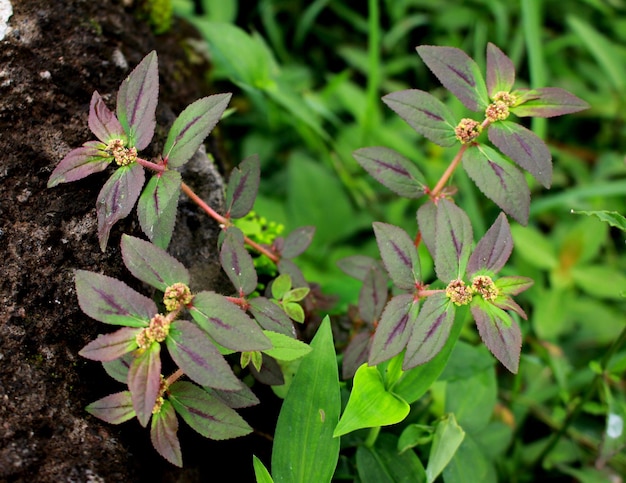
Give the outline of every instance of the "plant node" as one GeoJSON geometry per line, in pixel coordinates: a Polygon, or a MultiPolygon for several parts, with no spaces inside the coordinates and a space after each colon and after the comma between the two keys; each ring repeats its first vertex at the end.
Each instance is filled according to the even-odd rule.
{"type": "Polygon", "coordinates": [[[499,291],[492,279],[488,276],[482,275],[473,278],[471,287],[473,292],[482,296],[486,301],[492,301],[499,295],[499,291]]]}
{"type": "Polygon", "coordinates": [[[188,286],[183,283],[176,283],[166,288],[163,300],[166,310],[170,312],[177,310],[191,303],[193,296],[188,286]]]}
{"type": "Polygon", "coordinates": [[[120,139],[113,139],[108,142],[106,150],[113,156],[116,163],[120,166],[126,166],[134,162],[137,158],[137,150],[135,147],[127,148],[124,146],[124,142],[120,139]]]}
{"type": "Polygon", "coordinates": [[[471,142],[475,139],[481,134],[482,130],[480,123],[472,119],[464,118],[458,124],[455,129],[455,134],[457,139],[463,144],[467,144],[471,142]]]}
{"type": "Polygon", "coordinates": [[[136,341],[140,349],[146,350],[153,342],[163,342],[169,334],[170,322],[163,314],[156,314],[151,320],[149,325],[136,335],[136,341]]]}
{"type": "Polygon", "coordinates": [[[445,290],[446,295],[452,302],[458,306],[465,305],[469,304],[472,299],[473,293],[472,289],[465,284],[462,280],[458,279],[449,283],[445,290]]]}

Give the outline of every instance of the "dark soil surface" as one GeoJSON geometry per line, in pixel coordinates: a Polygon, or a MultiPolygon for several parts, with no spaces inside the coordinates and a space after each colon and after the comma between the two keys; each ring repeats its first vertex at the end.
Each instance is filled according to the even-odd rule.
{"type": "MultiPolygon", "coordinates": [[[[89,100],[96,89],[113,109],[118,84],[147,53],[154,49],[158,51],[161,83],[158,123],[165,126],[189,103],[211,91],[202,81],[207,64],[191,64],[183,40],[189,32],[178,22],[169,33],[155,38],[129,7],[112,0],[12,0],[13,12],[6,37],[0,43],[0,314],[0,482],[56,482],[209,481],[229,470],[231,481],[251,481],[251,451],[268,460],[266,439],[257,435],[218,444],[195,436],[187,427],[180,430],[185,470],[176,469],[163,460],[150,446],[148,431],[134,421],[116,427],[99,421],[83,411],[86,404],[123,388],[106,375],[99,364],[81,359],[76,353],[99,333],[110,329],[84,316],[77,307],[72,270],[88,269],[118,278],[146,294],[146,288],[134,281],[123,267],[119,251],[120,233],[140,235],[134,212],[113,229],[106,254],[100,251],[96,235],[95,198],[110,171],[47,190],[46,184],[53,167],[71,149],[93,138],[87,127],[89,100]]],[[[170,250],[191,269],[194,280],[205,289],[220,291],[223,280],[215,254],[217,227],[182,199],[176,237],[170,250]]],[[[199,162],[183,177],[214,207],[222,201],[222,177],[210,163],[199,162]]],[[[259,431],[270,432],[274,424],[253,411],[241,414],[259,431]]],[[[209,147],[219,161],[216,146],[209,147]]]]}

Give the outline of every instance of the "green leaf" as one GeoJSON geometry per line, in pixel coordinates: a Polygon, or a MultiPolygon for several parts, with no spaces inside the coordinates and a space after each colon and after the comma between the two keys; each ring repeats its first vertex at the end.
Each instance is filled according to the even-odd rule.
{"type": "Polygon", "coordinates": [[[303,357],[311,351],[311,347],[305,343],[288,336],[276,332],[268,331],[264,331],[264,333],[272,343],[272,348],[264,350],[263,352],[277,360],[290,361],[303,357]]]}
{"type": "Polygon", "coordinates": [[[360,429],[396,424],[404,420],[410,411],[409,405],[403,400],[385,388],[383,379],[377,367],[372,367],[364,364],[359,367],[354,376],[352,390],[347,405],[333,434],[335,436],[341,436],[360,429]]]}
{"type": "Polygon", "coordinates": [[[222,267],[240,296],[250,295],[256,288],[258,281],[257,273],[251,255],[246,249],[243,243],[243,235],[237,227],[229,227],[226,231],[220,251],[220,260],[222,267]]]}
{"type": "Polygon", "coordinates": [[[511,112],[520,117],[532,116],[548,118],[577,112],[590,108],[589,104],[563,89],[554,87],[544,87],[546,88],[528,89],[530,90],[521,89],[516,91],[520,98],[514,107],[511,108],[511,112]]]}
{"type": "Polygon", "coordinates": [[[281,302],[285,303],[298,302],[303,300],[310,292],[310,287],[300,287],[289,290],[285,293],[281,302]]]}
{"type": "Polygon", "coordinates": [[[293,302],[283,304],[283,307],[286,313],[290,318],[299,323],[303,323],[305,319],[305,314],[302,306],[297,303],[293,302]]]}
{"type": "Polygon", "coordinates": [[[452,355],[445,368],[439,377],[439,381],[453,381],[470,379],[475,375],[481,373],[494,366],[495,362],[492,356],[483,344],[475,346],[462,341],[458,341],[452,351],[452,355]]]}
{"type": "Polygon", "coordinates": [[[571,269],[571,274],[577,286],[590,295],[601,298],[618,300],[623,298],[623,293],[626,292],[626,275],[620,270],[612,266],[602,265],[584,265],[582,266],[573,266],[571,269]]]}
{"type": "Polygon", "coordinates": [[[233,373],[229,365],[205,333],[192,323],[184,320],[176,320],[170,326],[169,333],[165,341],[170,355],[179,368],[191,379],[199,384],[223,390],[235,390],[240,388],[240,382],[233,373]]]}
{"type": "Polygon", "coordinates": [[[515,70],[513,62],[495,45],[490,42],[487,45],[487,49],[486,72],[487,70],[486,80],[489,96],[493,98],[494,95],[499,92],[509,92],[513,87],[515,79],[515,70]]]}
{"type": "Polygon", "coordinates": [[[518,165],[534,176],[544,187],[549,188],[552,180],[552,159],[551,154],[545,142],[530,130],[518,124],[508,121],[498,121],[489,126],[488,131],[489,140],[501,151],[510,158],[518,165]]]}
{"type": "Polygon", "coordinates": [[[271,287],[272,297],[277,300],[281,300],[286,293],[291,289],[292,284],[291,277],[287,274],[281,274],[272,281],[271,287]]]}
{"type": "Polygon", "coordinates": [[[433,428],[425,425],[412,423],[406,426],[403,430],[398,440],[398,444],[397,446],[400,453],[407,451],[416,446],[423,445],[431,442],[433,437],[433,428]]]}
{"type": "Polygon", "coordinates": [[[567,308],[572,300],[573,294],[571,290],[563,289],[552,289],[539,294],[534,301],[534,312],[531,321],[533,329],[537,335],[543,340],[552,341],[556,341],[560,335],[572,329],[574,327],[568,327],[567,316],[567,308]]]}
{"type": "Polygon", "coordinates": [[[468,217],[462,209],[446,199],[441,199],[437,205],[436,226],[436,250],[434,254],[435,262],[435,270],[439,279],[446,284],[451,281],[463,278],[471,251],[473,240],[472,226],[468,217]]]}
{"type": "Polygon", "coordinates": [[[527,224],[530,206],[530,191],[523,173],[505,159],[496,151],[487,146],[475,145],[468,148],[463,155],[463,166],[469,176],[483,193],[493,201],[505,212],[514,218],[523,225],[527,224]]]}
{"type": "Polygon", "coordinates": [[[252,429],[238,413],[213,396],[202,389],[187,381],[178,381],[170,386],[170,400],[176,411],[190,427],[203,436],[215,440],[221,440],[239,437],[251,433],[252,429]]]}
{"type": "Polygon", "coordinates": [[[454,456],[465,437],[465,433],[461,427],[457,424],[454,414],[448,414],[437,424],[429,456],[428,464],[426,469],[427,483],[433,483],[437,477],[444,469],[454,456]]]}
{"type": "Polygon", "coordinates": [[[373,447],[361,445],[357,447],[356,458],[356,463],[359,481],[363,483],[394,483],[399,482],[422,483],[426,481],[426,475],[422,464],[414,452],[408,451],[400,453],[397,449],[398,441],[396,436],[389,434],[380,434],[373,447]]]}
{"type": "Polygon", "coordinates": [[[454,323],[456,307],[444,293],[439,292],[427,298],[413,325],[407,345],[403,369],[408,370],[432,360],[442,349],[447,341],[454,323]]]}
{"type": "Polygon", "coordinates": [[[75,273],[75,282],[77,295],[80,308],[87,315],[101,322],[116,325],[125,325],[131,327],[146,327],[152,317],[158,313],[157,305],[150,299],[136,292],[124,283],[116,279],[96,273],[77,269],[75,273]]]}
{"type": "Polygon", "coordinates": [[[584,214],[588,216],[594,216],[614,227],[626,232],[626,218],[618,212],[614,211],[608,211],[604,210],[600,211],[578,211],[572,210],[572,213],[577,214],[584,214]]]}
{"type": "Polygon", "coordinates": [[[181,176],[179,172],[171,170],[167,170],[162,173],[155,174],[148,182],[139,199],[137,207],[137,212],[141,229],[154,244],[164,249],[169,245],[175,224],[181,184],[181,176]]]}
{"type": "Polygon", "coordinates": [[[336,357],[329,318],[326,316],[311,343],[312,352],[302,359],[295,377],[284,401],[276,426],[272,456],[272,471],[275,482],[306,482],[317,483],[330,482],[337,464],[341,440],[333,437],[333,431],[339,419],[341,403],[336,357]]]}
{"type": "Polygon", "coordinates": [[[536,228],[531,226],[525,227],[514,225],[511,229],[513,236],[515,247],[515,254],[523,258],[525,262],[540,269],[551,270],[558,266],[559,262],[557,257],[555,248],[546,237],[536,228]]]}
{"type": "Polygon", "coordinates": [[[374,221],[373,226],[380,253],[385,267],[395,285],[399,288],[412,291],[421,280],[421,269],[416,247],[413,241],[405,231],[398,227],[384,223],[374,221]]]}
{"type": "Polygon", "coordinates": [[[423,45],[416,48],[417,52],[428,67],[435,75],[444,87],[454,94],[467,108],[473,111],[480,111],[485,109],[489,103],[486,85],[478,66],[466,53],[458,48],[423,45]]]}
{"type": "Polygon", "coordinates": [[[229,349],[237,351],[250,351],[271,349],[271,343],[257,324],[242,310],[223,296],[213,292],[203,291],[195,295],[189,310],[192,316],[200,328],[210,335],[217,343],[229,349]]]}
{"type": "Polygon", "coordinates": [[[142,329],[138,328],[125,327],[115,332],[108,334],[100,335],[94,340],[86,345],[78,354],[90,360],[103,361],[110,361],[116,359],[138,348],[136,337],[142,329]]]}
{"type": "Polygon", "coordinates": [[[170,286],[176,283],[182,283],[189,286],[190,281],[190,277],[189,273],[183,264],[170,255],[163,249],[144,240],[124,234],[121,241],[121,250],[124,263],[133,276],[163,292],[170,286]]]}
{"type": "Polygon", "coordinates": [[[406,347],[412,329],[415,325],[419,310],[419,301],[415,300],[413,294],[400,294],[393,297],[386,305],[383,312],[373,337],[370,351],[369,352],[369,364],[373,366],[389,359],[397,355],[406,347]]]}
{"type": "Polygon", "coordinates": [[[193,155],[221,118],[233,94],[215,94],[199,99],[187,106],[174,122],[168,134],[163,150],[163,158],[169,167],[179,167],[185,164],[193,155]]]}
{"type": "MultiPolygon", "coordinates": [[[[414,129],[434,143],[444,147],[454,146],[458,142],[455,135],[456,120],[452,112],[439,100],[427,92],[413,89],[390,93],[381,99],[414,129]]],[[[422,189],[424,185],[422,178],[422,189]]]]}
{"type": "Polygon", "coordinates": [[[111,424],[119,424],[135,417],[135,412],[132,405],[131,394],[129,391],[123,391],[118,393],[112,394],[90,404],[85,408],[87,412],[100,419],[111,424]]]}
{"type": "Polygon", "coordinates": [[[120,123],[128,135],[130,146],[136,147],[138,151],[145,149],[149,144],[153,136],[156,123],[155,113],[158,100],[159,81],[158,76],[158,61],[156,52],[152,51],[142,60],[122,83],[118,91],[116,112],[120,123]]]}
{"type": "Polygon", "coordinates": [[[471,481],[486,483],[498,483],[497,473],[493,464],[489,460],[470,434],[466,434],[460,446],[457,450],[452,459],[443,471],[443,478],[446,483],[463,483],[471,481]]]}
{"type": "Polygon", "coordinates": [[[136,413],[137,418],[142,426],[146,427],[149,421],[159,393],[161,373],[160,344],[154,341],[150,346],[138,355],[131,364],[128,375],[128,386],[131,393],[133,407],[136,413]]]}
{"type": "Polygon", "coordinates": [[[98,221],[98,236],[101,250],[105,252],[111,228],[116,222],[126,217],[131,211],[138,199],[145,181],[145,174],[143,168],[137,162],[130,165],[118,168],[111,176],[104,185],[99,193],[97,198],[96,209],[98,221]]]}
{"type": "Polygon", "coordinates": [[[51,174],[46,187],[51,188],[61,183],[73,182],[95,173],[100,172],[106,169],[114,158],[104,150],[105,146],[101,143],[97,142],[89,142],[80,147],[72,150],[60,161],[51,174]]]}
{"type": "Polygon", "coordinates": [[[445,412],[454,414],[459,424],[468,432],[474,434],[480,431],[487,426],[492,417],[497,400],[497,385],[495,367],[491,365],[485,369],[475,373],[469,378],[450,381],[446,384],[445,407],[445,412]]]}
{"type": "Polygon", "coordinates": [[[510,256],[513,246],[513,242],[509,224],[505,215],[501,213],[493,224],[477,244],[468,262],[468,266],[467,270],[470,277],[480,270],[487,270],[497,274],[503,268],[510,256]]]}
{"type": "Polygon", "coordinates": [[[255,474],[256,483],[275,483],[271,476],[269,472],[265,466],[259,458],[255,455],[253,455],[253,466],[255,474]]]}
{"type": "Polygon", "coordinates": [[[179,467],[183,466],[180,444],[177,436],[178,422],[174,409],[169,401],[164,401],[159,412],[153,415],[152,419],[150,435],[151,441],[156,451],[168,461],[174,465],[179,467]]]}
{"type": "Polygon", "coordinates": [[[243,160],[238,167],[234,168],[231,172],[226,191],[226,217],[235,218],[243,218],[252,208],[256,198],[260,181],[260,164],[258,155],[252,155],[243,160]]]}

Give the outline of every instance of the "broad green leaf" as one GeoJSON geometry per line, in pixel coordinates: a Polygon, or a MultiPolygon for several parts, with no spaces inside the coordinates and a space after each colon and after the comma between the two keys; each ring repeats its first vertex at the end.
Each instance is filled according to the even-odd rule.
{"type": "Polygon", "coordinates": [[[426,474],[421,462],[413,451],[400,452],[397,450],[398,440],[396,436],[384,433],[379,435],[373,447],[361,445],[357,447],[356,458],[356,465],[360,483],[395,483],[399,482],[414,483],[422,483],[426,481],[426,474]]]}
{"type": "Polygon", "coordinates": [[[189,311],[199,327],[207,333],[219,344],[229,349],[237,351],[253,351],[269,349],[273,346],[261,329],[244,311],[221,295],[213,292],[203,291],[195,295],[189,311]]]}
{"type": "Polygon", "coordinates": [[[475,145],[466,150],[463,156],[463,166],[469,176],[483,193],[493,201],[505,212],[514,218],[523,225],[527,224],[530,206],[530,191],[523,173],[505,159],[496,151],[486,146],[475,145]]]}
{"type": "Polygon", "coordinates": [[[443,147],[451,147],[458,143],[455,134],[456,119],[448,107],[429,93],[415,89],[411,89],[390,93],[381,99],[414,129],[431,141],[443,147]]]}
{"type": "Polygon", "coordinates": [[[179,467],[183,466],[180,444],[177,436],[178,422],[173,406],[169,401],[164,401],[159,412],[153,415],[151,425],[150,436],[152,444],[156,451],[168,461],[174,465],[179,467]]]}
{"type": "Polygon", "coordinates": [[[458,424],[453,414],[449,414],[439,421],[436,428],[426,470],[427,482],[433,483],[437,477],[449,463],[454,456],[465,437],[465,432],[458,424]]]}
{"type": "Polygon", "coordinates": [[[508,121],[498,121],[489,126],[488,131],[489,140],[506,155],[511,158],[514,162],[534,176],[544,187],[549,188],[552,180],[552,159],[551,154],[545,142],[530,130],[518,124],[508,121]]]}
{"type": "Polygon", "coordinates": [[[485,369],[475,373],[470,378],[450,381],[446,384],[445,407],[445,413],[453,413],[459,424],[469,433],[474,434],[484,429],[492,418],[497,399],[497,385],[495,367],[491,365],[485,369]]]}
{"type": "Polygon", "coordinates": [[[116,222],[126,217],[131,211],[139,197],[145,180],[145,175],[143,167],[136,163],[130,165],[118,168],[111,176],[104,185],[99,193],[97,198],[96,209],[98,221],[98,236],[101,250],[105,252],[111,228],[116,222]]]}
{"type": "Polygon", "coordinates": [[[283,246],[280,252],[281,257],[283,257],[291,259],[296,257],[305,251],[311,243],[316,229],[314,226],[304,226],[294,230],[285,237],[283,246]]]}
{"type": "Polygon", "coordinates": [[[380,253],[385,267],[395,285],[399,288],[407,290],[411,290],[415,289],[417,283],[421,282],[421,269],[416,247],[413,241],[405,231],[398,227],[384,223],[374,221],[373,226],[380,253]]]}
{"type": "Polygon", "coordinates": [[[226,231],[220,251],[220,261],[223,269],[240,296],[250,295],[256,288],[258,280],[257,273],[251,255],[246,249],[243,243],[243,237],[241,233],[237,234],[238,228],[234,227],[229,227],[226,231]]]}
{"type": "Polygon", "coordinates": [[[126,140],[126,134],[122,126],[112,111],[109,110],[98,92],[94,91],[91,101],[88,121],[89,127],[92,132],[102,143],[106,144],[113,139],[117,139],[126,140]]]}
{"type": "Polygon", "coordinates": [[[379,267],[377,263],[371,268],[366,275],[359,293],[359,302],[358,306],[361,319],[368,323],[372,324],[380,319],[382,313],[388,299],[388,278],[379,267]]]}
{"type": "Polygon", "coordinates": [[[258,155],[252,155],[243,160],[238,167],[234,168],[231,172],[226,191],[226,216],[232,218],[240,218],[249,213],[253,206],[257,194],[260,181],[260,164],[258,155]]]}
{"type": "Polygon", "coordinates": [[[407,345],[403,369],[408,370],[432,360],[442,349],[447,341],[454,323],[456,307],[445,294],[440,292],[428,297],[424,303],[413,325],[407,345]]]}
{"type": "Polygon", "coordinates": [[[239,381],[233,373],[231,368],[207,335],[194,324],[184,320],[176,320],[170,326],[169,333],[165,341],[170,355],[179,368],[191,379],[199,384],[223,390],[234,390],[239,389],[240,385],[239,381]]]}
{"type": "Polygon", "coordinates": [[[250,305],[249,310],[254,318],[263,329],[279,333],[294,338],[295,336],[295,330],[292,322],[282,309],[278,305],[264,297],[256,297],[248,301],[250,305]]]}
{"type": "Polygon", "coordinates": [[[446,284],[454,280],[462,279],[465,273],[473,241],[473,235],[471,223],[464,211],[446,199],[441,199],[437,205],[436,224],[436,251],[433,255],[435,260],[435,270],[439,279],[446,284]]]}
{"type": "Polygon", "coordinates": [[[626,276],[623,271],[613,266],[603,265],[579,265],[571,268],[571,274],[577,286],[591,296],[607,299],[622,299],[623,295],[626,291],[626,276]]]}
{"type": "Polygon", "coordinates": [[[141,352],[133,361],[129,369],[127,382],[131,395],[134,410],[141,425],[146,427],[151,416],[159,393],[161,373],[160,344],[154,341],[149,347],[141,352]]]}
{"type": "Polygon", "coordinates": [[[136,147],[139,152],[146,148],[152,139],[156,123],[155,115],[158,98],[159,83],[158,76],[158,61],[156,52],[152,51],[142,60],[122,83],[118,91],[116,112],[118,120],[128,135],[130,147],[136,147]]]}
{"type": "Polygon", "coordinates": [[[362,167],[373,177],[382,184],[399,195],[408,198],[419,198],[424,195],[424,191],[426,184],[423,175],[417,166],[408,159],[395,151],[391,149],[383,147],[367,147],[354,151],[353,156],[362,167]]]}
{"type": "Polygon", "coordinates": [[[576,220],[574,225],[569,227],[561,243],[559,258],[562,260],[566,260],[573,265],[579,265],[590,262],[596,259],[600,253],[602,248],[606,243],[609,230],[609,226],[598,219],[594,217],[584,217],[576,220]]]}
{"type": "Polygon", "coordinates": [[[515,70],[513,62],[495,45],[489,42],[487,46],[486,75],[486,80],[489,97],[493,97],[497,92],[509,92],[513,87],[515,80],[515,70]]]}
{"type": "Polygon", "coordinates": [[[137,212],[141,228],[148,238],[156,245],[164,249],[168,246],[175,226],[181,183],[181,176],[179,172],[172,170],[167,170],[162,173],[157,173],[149,180],[138,201],[137,212]]]}
{"type": "Polygon", "coordinates": [[[431,442],[433,437],[433,428],[427,425],[417,424],[413,423],[405,426],[398,440],[397,448],[400,453],[407,451],[416,446],[426,444],[431,442]]]}
{"type": "Polygon", "coordinates": [[[169,167],[180,167],[190,159],[221,118],[233,94],[217,94],[199,99],[187,106],[174,122],[168,134],[163,150],[163,158],[169,167]]]}
{"type": "Polygon", "coordinates": [[[187,381],[178,381],[170,386],[170,400],[176,411],[190,427],[203,436],[215,440],[221,440],[239,437],[251,433],[252,429],[236,411],[202,389],[187,381]]]}
{"type": "Polygon", "coordinates": [[[301,482],[322,483],[331,481],[338,459],[341,439],[333,437],[333,430],[337,424],[341,407],[341,401],[336,358],[329,317],[325,317],[311,343],[312,352],[302,359],[282,406],[276,426],[271,466],[274,479],[277,483],[286,482],[301,482]]]}
{"type": "Polygon", "coordinates": [[[125,325],[131,327],[146,327],[152,317],[158,313],[157,305],[150,299],[136,292],[124,283],[116,279],[96,273],[77,269],[75,273],[75,281],[77,296],[80,308],[87,315],[98,321],[115,325],[125,325]]]}
{"type": "Polygon", "coordinates": [[[129,391],[123,391],[118,393],[112,394],[90,404],[85,408],[87,412],[100,419],[111,424],[119,424],[135,417],[135,412],[132,405],[131,394],[129,391]]]}
{"type": "Polygon", "coordinates": [[[570,289],[554,289],[543,291],[538,295],[533,302],[534,311],[531,320],[532,326],[534,331],[540,339],[548,341],[556,341],[563,334],[574,328],[568,324],[567,309],[574,295],[570,289]]]}
{"type": "Polygon", "coordinates": [[[277,360],[282,361],[291,361],[305,356],[311,351],[311,347],[303,342],[288,336],[276,332],[268,331],[264,331],[264,333],[268,338],[272,344],[272,348],[264,350],[263,352],[277,360]]]}
{"type": "Polygon", "coordinates": [[[418,316],[419,308],[419,301],[414,299],[413,294],[400,294],[393,297],[386,305],[383,312],[373,337],[370,351],[369,360],[370,365],[376,365],[393,357],[400,353],[406,346],[413,327],[418,316]]]}
{"type": "Polygon", "coordinates": [[[523,258],[524,261],[538,268],[546,270],[550,270],[558,266],[559,262],[557,257],[555,248],[550,242],[547,237],[536,228],[531,226],[525,227],[514,225],[511,229],[513,236],[515,247],[515,254],[523,258]]]}
{"type": "Polygon", "coordinates": [[[515,374],[518,371],[522,340],[522,335],[519,325],[513,320],[509,314],[479,297],[475,297],[471,305],[471,311],[477,326],[481,338],[487,347],[502,364],[511,372],[515,374]]]}
{"type": "Polygon", "coordinates": [[[511,108],[511,112],[520,117],[532,116],[548,118],[577,112],[590,108],[589,104],[563,89],[554,87],[539,88],[527,90],[523,89],[514,92],[520,96],[519,103],[511,108]]]}
{"type": "Polygon", "coordinates": [[[275,483],[271,476],[269,472],[265,466],[259,458],[255,455],[253,455],[253,466],[255,474],[256,483],[275,483]]]}
{"type": "Polygon", "coordinates": [[[463,483],[471,481],[485,483],[498,483],[498,476],[494,466],[481,449],[476,443],[469,429],[464,427],[468,432],[451,460],[443,471],[443,478],[446,483],[463,483]]]}
{"type": "Polygon", "coordinates": [[[47,184],[48,189],[59,184],[76,181],[95,173],[104,171],[114,158],[104,150],[105,146],[101,143],[97,142],[89,142],[80,147],[72,150],[60,161],[51,174],[47,184]]]}
{"type": "Polygon", "coordinates": [[[124,263],[133,276],[163,292],[170,286],[176,283],[190,284],[190,277],[189,273],[183,264],[170,255],[163,249],[144,240],[124,234],[121,241],[121,249],[124,263]]]}
{"type": "Polygon", "coordinates": [[[410,411],[409,405],[403,400],[385,388],[383,379],[377,367],[373,367],[363,364],[356,372],[353,381],[352,390],[346,407],[337,426],[334,431],[334,436],[341,436],[360,429],[390,425],[398,423],[404,420],[410,411]]]}
{"type": "Polygon", "coordinates": [[[489,103],[486,85],[478,66],[466,53],[458,48],[423,45],[416,48],[417,52],[428,67],[435,75],[444,87],[454,94],[467,108],[473,111],[480,111],[485,109],[489,103]]]}
{"type": "Polygon", "coordinates": [[[619,229],[626,232],[626,218],[618,212],[614,211],[608,211],[604,210],[600,211],[578,211],[572,210],[572,214],[584,214],[588,216],[594,216],[610,225],[619,229]]]}
{"type": "Polygon", "coordinates": [[[503,268],[511,254],[513,246],[513,242],[509,224],[505,215],[501,213],[493,224],[477,244],[468,262],[468,266],[467,270],[470,277],[479,270],[487,270],[497,274],[503,268]]]}
{"type": "Polygon", "coordinates": [[[457,341],[452,351],[452,354],[445,368],[439,377],[439,381],[449,381],[466,380],[471,378],[475,375],[481,373],[494,366],[495,362],[493,357],[483,344],[475,346],[462,341],[457,341]]]}
{"type": "Polygon", "coordinates": [[[113,333],[103,335],[99,335],[96,339],[87,344],[79,353],[81,356],[91,360],[101,361],[105,362],[117,359],[138,348],[136,337],[142,329],[140,328],[125,327],[113,333]]]}

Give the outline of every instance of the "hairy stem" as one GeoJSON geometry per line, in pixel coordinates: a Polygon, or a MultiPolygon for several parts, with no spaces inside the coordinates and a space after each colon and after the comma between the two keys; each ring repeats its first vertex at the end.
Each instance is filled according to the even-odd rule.
{"type": "Polygon", "coordinates": [[[459,164],[466,149],[468,148],[469,144],[463,144],[454,158],[448,167],[435,186],[430,192],[429,195],[432,200],[436,199],[441,192],[459,164]]]}

